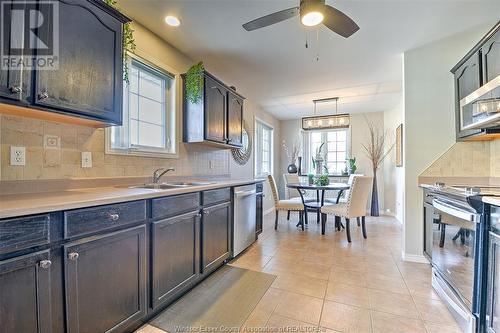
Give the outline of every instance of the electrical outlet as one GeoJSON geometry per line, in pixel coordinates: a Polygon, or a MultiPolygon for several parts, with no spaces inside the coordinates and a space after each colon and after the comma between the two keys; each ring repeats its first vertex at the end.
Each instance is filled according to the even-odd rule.
{"type": "Polygon", "coordinates": [[[25,147],[19,147],[11,146],[10,149],[10,165],[13,166],[24,166],[26,162],[25,155],[25,147]]]}
{"type": "Polygon", "coordinates": [[[209,169],[213,169],[214,167],[212,159],[211,161],[210,159],[208,165],[209,163],[209,169]]]}
{"type": "Polygon", "coordinates": [[[82,152],[82,156],[81,163],[82,168],[91,168],[92,166],[92,153],[90,152],[82,152]]]}

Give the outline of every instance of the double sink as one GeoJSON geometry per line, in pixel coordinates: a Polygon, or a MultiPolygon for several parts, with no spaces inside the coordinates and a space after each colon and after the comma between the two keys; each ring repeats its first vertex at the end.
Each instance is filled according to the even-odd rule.
{"type": "Polygon", "coordinates": [[[169,182],[167,183],[153,183],[137,185],[133,186],[129,186],[129,188],[133,188],[154,189],[168,189],[183,188],[195,186],[201,186],[213,184],[214,183],[208,182],[169,182]]]}

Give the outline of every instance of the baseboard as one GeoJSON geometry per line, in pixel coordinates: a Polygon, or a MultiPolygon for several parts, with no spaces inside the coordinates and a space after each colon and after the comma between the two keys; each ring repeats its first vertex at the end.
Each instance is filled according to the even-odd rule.
{"type": "Polygon", "coordinates": [[[270,213],[275,211],[274,207],[273,207],[271,208],[270,208],[262,213],[264,214],[262,215],[266,215],[270,213]]]}
{"type": "Polygon", "coordinates": [[[408,254],[403,251],[402,254],[402,260],[408,262],[425,263],[429,263],[428,259],[423,255],[408,254]]]}

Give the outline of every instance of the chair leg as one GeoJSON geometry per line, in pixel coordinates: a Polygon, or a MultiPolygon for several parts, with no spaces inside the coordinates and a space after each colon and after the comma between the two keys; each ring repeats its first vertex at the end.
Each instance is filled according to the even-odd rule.
{"type": "Polygon", "coordinates": [[[362,233],[365,240],[367,237],[366,230],[365,221],[365,217],[364,215],[361,219],[362,227],[362,233]]]}
{"type": "Polygon", "coordinates": [[[302,214],[305,214],[305,210],[304,212],[299,212],[300,214],[300,218],[301,228],[303,232],[305,228],[304,223],[304,215],[302,214]]]}
{"type": "Polygon", "coordinates": [[[290,212],[288,209],[287,215],[287,219],[289,222],[290,218],[290,212]]]}
{"type": "Polygon", "coordinates": [[[308,217],[307,210],[305,207],[304,212],[304,222],[307,226],[308,222],[308,217]]]}
{"type": "Polygon", "coordinates": [[[340,228],[341,222],[341,218],[339,216],[335,216],[335,226],[338,232],[339,230],[340,232],[341,226],[340,228]]]}
{"type": "Polygon", "coordinates": [[[321,217],[321,234],[324,235],[325,235],[326,224],[327,220],[327,214],[323,214],[322,212],[321,217]]]}
{"type": "Polygon", "coordinates": [[[317,224],[321,223],[320,222],[320,210],[317,210],[317,224]]]}
{"type": "Polygon", "coordinates": [[[360,224],[360,217],[357,217],[357,225],[359,228],[360,224]]]}
{"type": "Polygon", "coordinates": [[[275,221],[275,228],[273,229],[277,230],[278,223],[279,211],[280,210],[276,210],[275,221]]]}
{"type": "Polygon", "coordinates": [[[350,219],[348,218],[344,219],[346,220],[346,233],[348,242],[351,243],[350,225],[350,219]]]}

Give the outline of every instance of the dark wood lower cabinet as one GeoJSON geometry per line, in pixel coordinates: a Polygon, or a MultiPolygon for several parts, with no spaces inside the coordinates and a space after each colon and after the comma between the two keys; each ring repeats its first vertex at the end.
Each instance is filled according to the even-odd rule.
{"type": "Polygon", "coordinates": [[[229,258],[231,254],[231,202],[224,203],[203,209],[202,228],[202,273],[207,274],[211,272],[223,264],[225,260],[229,258]]]}
{"type": "Polygon", "coordinates": [[[67,331],[72,333],[121,332],[129,325],[145,316],[146,312],[146,225],[136,227],[100,236],[91,237],[65,245],[64,250],[66,302],[67,331]]]}
{"type": "Polygon", "coordinates": [[[198,210],[193,212],[170,218],[153,222],[152,233],[152,307],[155,308],[173,301],[182,291],[192,285],[198,279],[200,272],[200,219],[201,215],[198,210]]]}
{"type": "Polygon", "coordinates": [[[0,261],[0,331],[5,332],[35,332],[39,333],[52,332],[51,295],[51,268],[52,264],[50,256],[50,250],[45,250],[7,260],[0,261]]]}

